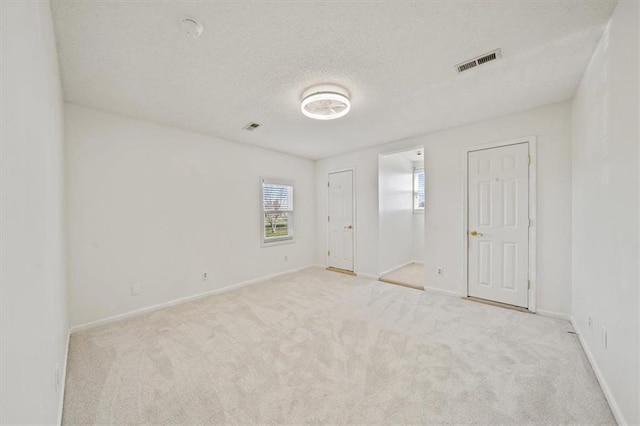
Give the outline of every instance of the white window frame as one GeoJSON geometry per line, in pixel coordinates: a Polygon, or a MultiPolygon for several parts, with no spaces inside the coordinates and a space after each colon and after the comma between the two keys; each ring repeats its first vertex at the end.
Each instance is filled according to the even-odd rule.
{"type": "MultiPolygon", "coordinates": [[[[425,209],[424,207],[417,207],[418,200],[417,175],[418,172],[422,172],[424,174],[424,167],[414,167],[412,176],[413,180],[413,209],[414,213],[423,213],[425,209]]],[[[424,193],[426,188],[423,188],[423,193],[424,193]]],[[[425,206],[426,204],[426,196],[425,198],[425,206]]],[[[426,187],[426,180],[425,185],[426,187]]]]}
{"type": "Polygon", "coordinates": [[[295,242],[295,222],[294,218],[295,204],[295,193],[294,182],[289,180],[260,177],[260,194],[261,228],[260,239],[262,247],[269,247],[282,244],[286,244],[295,242]],[[265,231],[267,225],[266,214],[273,210],[265,210],[264,205],[264,184],[283,185],[291,187],[291,198],[290,203],[291,205],[289,210],[277,210],[288,213],[288,230],[289,232],[287,236],[266,238],[265,231]]]}

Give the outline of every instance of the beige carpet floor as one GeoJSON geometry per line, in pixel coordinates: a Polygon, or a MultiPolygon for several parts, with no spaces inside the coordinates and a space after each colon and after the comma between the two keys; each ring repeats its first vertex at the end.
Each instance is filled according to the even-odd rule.
{"type": "Polygon", "coordinates": [[[413,287],[414,288],[423,289],[425,284],[425,269],[423,264],[416,263],[412,263],[382,276],[379,280],[386,282],[413,287]]]}
{"type": "Polygon", "coordinates": [[[310,269],[230,292],[205,298],[72,335],[64,407],[63,424],[494,424],[615,424],[612,415],[578,341],[567,322],[470,302],[460,299],[316,269],[310,269]]]}

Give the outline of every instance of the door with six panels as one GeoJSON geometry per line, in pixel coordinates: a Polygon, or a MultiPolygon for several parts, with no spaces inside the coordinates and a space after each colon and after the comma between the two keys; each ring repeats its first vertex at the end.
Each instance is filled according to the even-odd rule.
{"type": "Polygon", "coordinates": [[[328,179],[328,208],[329,214],[327,219],[329,223],[329,237],[328,266],[334,268],[350,271],[354,271],[354,209],[353,170],[345,170],[347,171],[335,172],[330,173],[328,179]]]}
{"type": "Polygon", "coordinates": [[[468,194],[468,229],[468,295],[475,297],[522,307],[528,307],[529,248],[529,143],[517,144],[469,152],[467,160],[468,194]]]}

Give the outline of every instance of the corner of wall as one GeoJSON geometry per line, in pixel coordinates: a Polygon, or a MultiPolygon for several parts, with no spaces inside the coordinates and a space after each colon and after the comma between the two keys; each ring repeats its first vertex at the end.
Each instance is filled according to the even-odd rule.
{"type": "Polygon", "coordinates": [[[616,421],[620,425],[626,425],[630,424],[626,420],[604,376],[599,367],[593,354],[583,336],[582,331],[574,317],[572,315],[569,319],[573,328],[577,335],[581,346],[590,364],[598,382],[609,405],[616,421]]]}

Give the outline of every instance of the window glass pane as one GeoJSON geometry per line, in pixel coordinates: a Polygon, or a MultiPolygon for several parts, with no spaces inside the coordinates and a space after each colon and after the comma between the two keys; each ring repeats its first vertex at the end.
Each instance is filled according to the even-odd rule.
{"type": "Polygon", "coordinates": [[[416,169],[414,172],[414,210],[423,210],[425,206],[425,179],[424,170],[416,169]]]}
{"type": "Polygon", "coordinates": [[[418,187],[417,189],[420,193],[420,191],[424,192],[425,188],[425,178],[424,171],[420,171],[417,173],[418,181],[418,187]]]}
{"type": "Polygon", "coordinates": [[[272,212],[268,213],[265,213],[265,217],[264,226],[265,226],[264,233],[265,239],[277,238],[281,238],[290,236],[290,217],[288,212],[272,212]]]}
{"type": "Polygon", "coordinates": [[[417,199],[417,207],[420,208],[424,208],[425,206],[425,196],[424,191],[420,191],[422,192],[418,192],[417,199]]]}
{"type": "Polygon", "coordinates": [[[289,211],[293,210],[292,201],[292,187],[288,185],[267,183],[263,183],[263,208],[265,211],[272,210],[280,210],[289,211]]]}

